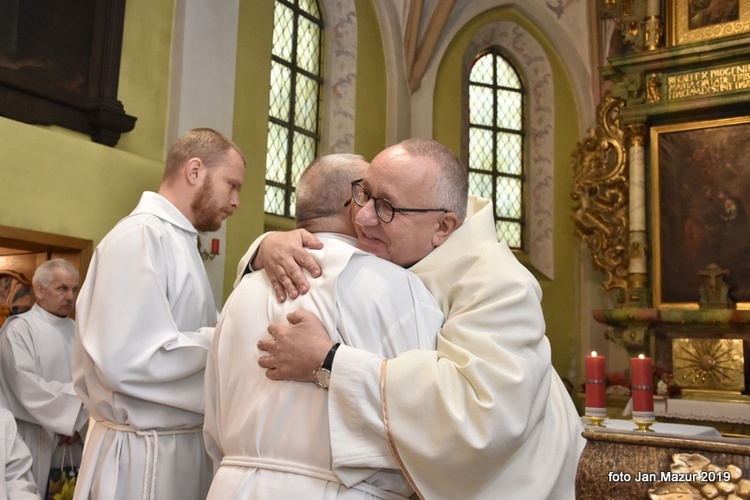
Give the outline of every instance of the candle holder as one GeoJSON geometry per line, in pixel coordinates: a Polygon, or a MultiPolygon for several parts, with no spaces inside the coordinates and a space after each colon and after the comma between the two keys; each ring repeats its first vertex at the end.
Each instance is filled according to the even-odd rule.
{"type": "Polygon", "coordinates": [[[663,26],[661,22],[661,16],[657,15],[653,16],[650,16],[645,19],[644,45],[644,49],[648,51],[655,50],[660,47],[663,33],[663,26]]]}
{"type": "Polygon", "coordinates": [[[605,427],[607,426],[603,425],[603,421],[605,421],[607,417],[605,416],[603,417],[586,415],[586,417],[589,421],[591,427],[598,427],[607,428],[605,427]]]}
{"type": "Polygon", "coordinates": [[[654,424],[654,420],[645,420],[633,419],[632,422],[638,427],[633,431],[644,432],[654,432],[650,427],[654,424]]]}
{"type": "Polygon", "coordinates": [[[203,261],[213,260],[219,253],[218,242],[220,241],[217,239],[212,239],[212,247],[210,252],[203,247],[200,235],[197,239],[197,247],[203,261]]]}

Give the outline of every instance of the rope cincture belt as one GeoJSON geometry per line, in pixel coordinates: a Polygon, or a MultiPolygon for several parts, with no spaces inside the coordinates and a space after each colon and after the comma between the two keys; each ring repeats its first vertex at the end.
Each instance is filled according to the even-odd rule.
{"type": "MultiPolygon", "coordinates": [[[[221,466],[231,466],[251,468],[265,469],[296,474],[329,481],[334,483],[343,484],[339,478],[330,470],[320,468],[307,465],[265,458],[240,456],[225,456],[221,462],[221,466]]],[[[408,500],[408,498],[389,491],[383,490],[365,482],[360,482],[350,488],[368,493],[376,497],[391,500],[408,500]]]]}
{"type": "Polygon", "coordinates": [[[95,421],[105,427],[116,431],[129,432],[141,437],[145,438],[146,446],[146,460],[144,466],[144,475],[141,498],[146,499],[154,499],[156,483],[158,459],[158,436],[173,435],[192,434],[202,432],[202,426],[183,429],[170,429],[158,430],[152,429],[142,430],[136,429],[123,425],[108,421],[95,421]]]}

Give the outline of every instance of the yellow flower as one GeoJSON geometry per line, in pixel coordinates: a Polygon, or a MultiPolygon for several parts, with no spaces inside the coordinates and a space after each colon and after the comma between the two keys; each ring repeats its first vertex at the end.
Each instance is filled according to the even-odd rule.
{"type": "Polygon", "coordinates": [[[61,492],[54,495],[54,500],[72,500],[74,492],[76,481],[76,477],[72,477],[69,481],[65,472],[63,472],[61,479],[62,483],[62,488],[61,492]]]}

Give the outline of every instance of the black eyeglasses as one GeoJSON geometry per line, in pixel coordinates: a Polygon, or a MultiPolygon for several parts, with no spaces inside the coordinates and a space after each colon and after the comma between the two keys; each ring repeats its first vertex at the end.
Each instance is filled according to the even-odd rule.
{"type": "Polygon", "coordinates": [[[390,223],[394,218],[396,212],[414,212],[418,213],[431,212],[449,212],[449,209],[439,208],[433,209],[411,208],[397,208],[392,206],[392,204],[385,199],[372,196],[361,184],[363,179],[352,181],[352,198],[357,205],[364,207],[371,198],[374,202],[374,206],[377,216],[385,223],[390,223]]]}

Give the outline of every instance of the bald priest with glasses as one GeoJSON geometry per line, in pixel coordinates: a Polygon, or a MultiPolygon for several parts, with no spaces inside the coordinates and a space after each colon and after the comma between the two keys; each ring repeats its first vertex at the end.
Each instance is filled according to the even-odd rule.
{"type": "MultiPolygon", "coordinates": [[[[491,201],[468,196],[467,170],[449,148],[431,139],[409,139],[377,154],[361,180],[352,186],[358,247],[413,271],[427,286],[442,306],[446,319],[438,338],[436,351],[410,351],[390,360],[343,345],[332,356],[329,404],[334,471],[345,476],[349,467],[366,466],[382,442],[386,442],[418,496],[426,499],[457,498],[488,499],[504,498],[573,499],[578,458],[584,444],[579,416],[565,386],[551,364],[550,344],[546,336],[539,283],[515,258],[506,244],[497,241],[491,201]]],[[[293,325],[275,324],[268,328],[274,339],[267,338],[258,343],[267,354],[257,360],[271,379],[310,381],[312,371],[332,349],[325,329],[304,310],[289,316],[293,325]]],[[[262,242],[254,266],[264,268],[280,286],[275,291],[280,298],[306,292],[306,277],[327,271],[305,255],[299,243],[314,244],[309,236],[297,231],[269,236],[262,242]],[[302,274],[298,262],[311,273],[302,274]]],[[[361,321],[359,328],[375,336],[379,328],[361,321]]]]}

